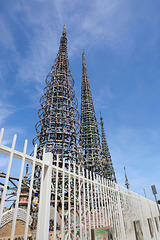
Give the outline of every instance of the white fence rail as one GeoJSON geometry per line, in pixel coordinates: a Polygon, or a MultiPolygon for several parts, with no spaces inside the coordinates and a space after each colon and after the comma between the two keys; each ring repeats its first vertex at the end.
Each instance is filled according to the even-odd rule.
{"type": "Polygon", "coordinates": [[[108,239],[121,240],[141,240],[160,239],[160,234],[159,230],[160,224],[160,219],[157,207],[155,203],[137,194],[123,188],[101,177],[84,170],[81,166],[78,166],[69,162],[59,162],[58,156],[56,164],[52,164],[52,153],[44,153],[42,161],[36,158],[36,146],[33,157],[26,154],[27,146],[27,141],[25,141],[23,153],[15,150],[16,140],[16,135],[14,136],[11,149],[1,144],[3,136],[3,128],[0,134],[0,152],[9,156],[7,172],[5,176],[5,180],[1,187],[0,218],[0,239],[35,239],[39,240],[56,239],[82,239],[86,240],[97,239],[101,239],[99,234],[103,234],[106,227],[113,227],[113,232],[108,239]],[[12,194],[14,203],[11,217],[7,219],[7,213],[12,210],[6,211],[8,197],[12,189],[9,182],[10,181],[12,172],[18,172],[18,168],[17,159],[20,159],[20,169],[15,194],[12,194]],[[31,174],[28,178],[28,181],[24,188],[24,181],[25,167],[28,162],[31,174]],[[38,165],[40,168],[40,176],[35,180],[35,173],[38,165]],[[94,239],[92,229],[99,229],[94,239]],[[25,214],[23,209],[23,219],[20,215],[20,208],[25,208],[25,214]],[[27,194],[22,190],[26,189],[27,194]],[[38,185],[34,182],[39,181],[38,185]]]}

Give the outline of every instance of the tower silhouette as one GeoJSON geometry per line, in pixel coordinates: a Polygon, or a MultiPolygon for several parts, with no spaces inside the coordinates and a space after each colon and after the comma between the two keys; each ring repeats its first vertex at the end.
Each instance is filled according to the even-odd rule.
{"type": "Polygon", "coordinates": [[[42,159],[43,149],[45,146],[46,152],[52,152],[54,156],[52,161],[56,161],[58,153],[59,157],[59,161],[63,161],[64,158],[66,161],[77,162],[77,138],[79,130],[79,123],[78,102],[75,96],[74,85],[74,80],[70,72],[68,56],[67,49],[67,42],[65,26],[60,40],[60,44],[58,53],[53,66],[52,65],[51,71],[46,78],[46,86],[43,91],[43,95],[40,100],[41,107],[38,112],[39,120],[35,126],[37,134],[33,141],[33,145],[38,144],[37,153],[37,157],[42,159]]]}
{"type": "Polygon", "coordinates": [[[102,146],[102,155],[103,163],[102,161],[103,171],[103,176],[106,178],[115,182],[117,182],[116,179],[115,172],[114,170],[112,161],[111,156],[107,142],[106,137],[105,131],[104,128],[104,124],[102,114],[100,117],[101,132],[102,146]]]}
{"type": "Polygon", "coordinates": [[[81,97],[81,127],[80,142],[82,147],[83,155],[83,164],[85,168],[96,173],[102,174],[101,173],[101,150],[99,132],[98,126],[98,122],[97,122],[94,108],[93,103],[90,87],[89,81],[86,64],[84,51],[83,49],[82,60],[82,76],[81,97]]]}
{"type": "Polygon", "coordinates": [[[124,166],[125,178],[125,184],[127,189],[129,189],[129,185],[130,185],[127,177],[126,168],[124,166]]]}

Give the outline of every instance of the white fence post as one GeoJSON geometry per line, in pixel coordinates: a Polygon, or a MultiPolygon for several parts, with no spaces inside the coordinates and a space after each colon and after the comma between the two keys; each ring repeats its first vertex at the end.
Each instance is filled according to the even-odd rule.
{"type": "Polygon", "coordinates": [[[38,218],[37,233],[36,240],[47,240],[49,237],[49,228],[50,210],[50,204],[51,188],[52,170],[53,153],[44,153],[43,156],[42,174],[41,181],[40,198],[39,207],[38,218]],[[44,171],[43,169],[44,167],[44,171]]]}
{"type": "Polygon", "coordinates": [[[33,183],[34,177],[35,165],[37,150],[37,143],[35,146],[34,153],[34,157],[32,167],[31,179],[30,184],[29,194],[28,203],[27,214],[25,228],[24,240],[27,240],[28,228],[29,219],[31,206],[32,193],[33,189],[33,183]]]}
{"type": "MultiPolygon", "coordinates": [[[[0,208],[0,226],[1,228],[1,223],[3,211],[5,201],[7,189],[9,178],[10,173],[11,169],[12,162],[13,158],[13,155],[15,147],[17,135],[15,134],[13,139],[12,146],[10,153],[9,161],[8,165],[7,172],[5,180],[5,182],[2,194],[2,198],[0,208]]],[[[0,145],[2,140],[4,129],[1,130],[0,145]]]]}
{"type": "Polygon", "coordinates": [[[121,204],[120,199],[120,195],[119,191],[118,184],[115,185],[117,191],[117,195],[118,207],[120,220],[120,224],[122,235],[122,239],[126,240],[126,236],[124,226],[124,222],[122,212],[121,204]]]}
{"type": "Polygon", "coordinates": [[[18,210],[19,199],[20,195],[22,180],[24,167],[25,161],[27,147],[28,141],[29,140],[25,140],[23,155],[22,162],[21,161],[21,166],[20,173],[18,186],[16,200],[15,205],[15,209],[14,214],[12,227],[11,236],[11,240],[15,239],[14,238],[15,231],[16,227],[16,222],[18,210]]]}

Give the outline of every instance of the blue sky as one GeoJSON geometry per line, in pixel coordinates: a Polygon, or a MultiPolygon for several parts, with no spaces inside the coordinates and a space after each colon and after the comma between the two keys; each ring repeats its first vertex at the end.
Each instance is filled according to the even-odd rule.
{"type": "MultiPolygon", "coordinates": [[[[143,195],[143,188],[145,188],[148,197],[153,199],[150,186],[155,183],[158,192],[158,196],[160,200],[160,114],[159,110],[160,102],[160,27],[160,2],[156,0],[133,0],[91,0],[72,1],[58,0],[13,1],[9,0],[5,1],[0,0],[0,86],[0,105],[1,109],[0,120],[0,127],[5,127],[4,144],[11,146],[13,134],[17,132],[17,149],[22,151],[25,138],[29,139],[28,154],[33,150],[32,139],[36,135],[35,124],[38,119],[39,100],[45,86],[45,79],[53,64],[57,53],[64,23],[66,27],[68,42],[68,52],[71,72],[75,80],[75,91],[80,104],[82,50],[84,47],[94,105],[99,122],[100,110],[103,116],[108,143],[119,184],[124,186],[124,165],[126,168],[131,190],[143,195]]],[[[1,157],[0,162],[1,171],[6,169],[7,160],[1,157]]]]}

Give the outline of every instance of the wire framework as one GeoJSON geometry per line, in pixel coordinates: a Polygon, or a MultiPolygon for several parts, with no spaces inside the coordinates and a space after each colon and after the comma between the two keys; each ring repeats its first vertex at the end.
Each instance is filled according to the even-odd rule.
{"type": "Polygon", "coordinates": [[[90,87],[89,81],[86,64],[84,51],[83,49],[82,60],[82,76],[81,97],[81,133],[80,140],[84,156],[83,157],[83,163],[84,167],[93,172],[101,174],[101,150],[99,132],[98,126],[98,122],[97,122],[94,108],[93,103],[90,87]]]}
{"type": "Polygon", "coordinates": [[[52,152],[54,156],[54,162],[58,153],[59,157],[59,161],[69,161],[77,163],[77,139],[79,131],[79,121],[78,102],[75,96],[74,85],[74,80],[70,72],[68,56],[67,49],[67,42],[65,25],[60,42],[59,50],[55,62],[46,78],[46,86],[43,91],[44,93],[40,100],[41,107],[38,112],[39,120],[35,127],[37,135],[33,140],[33,145],[38,144],[37,153],[37,157],[42,159],[43,151],[44,146],[47,152],[52,152]]]}
{"type": "Polygon", "coordinates": [[[102,114],[100,117],[101,132],[102,148],[102,152],[103,164],[102,162],[103,168],[103,176],[106,178],[115,182],[117,182],[114,169],[112,161],[111,156],[107,142],[106,137],[105,131],[104,128],[104,124],[102,114]]]}

